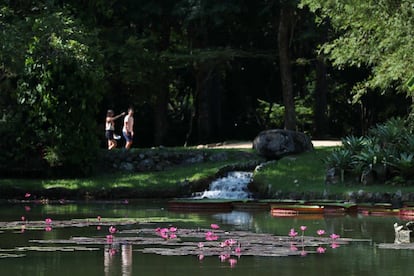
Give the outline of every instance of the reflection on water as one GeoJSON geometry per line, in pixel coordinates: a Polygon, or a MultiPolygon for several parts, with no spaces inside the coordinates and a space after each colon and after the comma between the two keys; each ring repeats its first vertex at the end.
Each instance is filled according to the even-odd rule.
{"type": "Polygon", "coordinates": [[[121,245],[121,256],[122,264],[121,262],[122,270],[122,276],[128,276],[132,275],[132,245],[126,244],[125,245],[121,245]]]}
{"type": "Polygon", "coordinates": [[[213,215],[213,219],[214,218],[224,224],[231,225],[235,226],[237,229],[241,229],[245,230],[247,229],[251,229],[254,223],[254,220],[252,214],[247,212],[237,211],[233,211],[229,213],[221,213],[213,215]]]}
{"type": "MultiPolygon", "coordinates": [[[[94,251],[74,252],[40,252],[34,251],[26,252],[24,257],[0,259],[2,267],[1,275],[64,276],[82,275],[95,276],[120,275],[124,276],[139,275],[153,276],[166,275],[176,276],[187,275],[207,276],[216,275],[246,276],[251,275],[305,275],[309,276],[330,275],[340,276],[351,275],[377,276],[400,275],[411,275],[414,270],[414,250],[386,250],[378,248],[377,243],[392,243],[394,239],[394,223],[402,224],[407,222],[398,217],[377,217],[357,215],[327,216],[312,217],[308,216],[284,217],[272,217],[269,211],[239,211],[206,213],[208,212],[170,212],[161,205],[156,205],[144,201],[141,205],[110,204],[42,205],[29,204],[27,209],[24,205],[0,205],[0,216],[2,221],[20,221],[23,215],[28,221],[43,220],[48,217],[54,220],[80,218],[95,218],[99,215],[103,218],[160,218],[153,228],[171,223],[178,227],[195,229],[208,226],[212,223],[218,223],[222,229],[230,232],[234,229],[288,236],[291,227],[300,232],[300,226],[307,225],[306,234],[314,236],[318,229],[324,229],[328,233],[335,233],[345,237],[371,240],[367,242],[356,242],[333,250],[328,246],[325,254],[309,254],[305,257],[267,258],[241,256],[234,267],[219,262],[217,256],[206,256],[201,262],[195,256],[160,256],[152,254],[144,254],[138,251],[143,246],[126,244],[90,245],[98,249],[94,251]]],[[[6,250],[27,246],[39,247],[31,240],[42,239],[67,239],[74,236],[105,237],[106,231],[98,231],[96,227],[70,228],[55,228],[51,231],[24,229],[4,230],[0,234],[0,249],[6,250]]],[[[138,224],[129,228],[141,228],[138,224]]],[[[122,230],[129,227],[118,226],[122,230]]]]}
{"type": "Polygon", "coordinates": [[[105,246],[104,251],[104,268],[105,276],[113,275],[132,276],[132,266],[133,262],[132,253],[132,245],[128,244],[123,244],[119,246],[119,245],[110,244],[105,246]]]}

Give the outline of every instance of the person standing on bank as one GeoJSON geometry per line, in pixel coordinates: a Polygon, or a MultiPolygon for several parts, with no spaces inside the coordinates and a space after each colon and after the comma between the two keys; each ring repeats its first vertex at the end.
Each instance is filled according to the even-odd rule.
{"type": "Polygon", "coordinates": [[[116,116],[114,116],[114,111],[112,110],[108,110],[107,113],[105,123],[105,135],[107,139],[108,143],[108,150],[110,150],[117,147],[117,143],[114,136],[115,124],[115,120],[125,115],[125,112],[122,113],[116,116]]]}
{"type": "Polygon", "coordinates": [[[125,147],[126,149],[130,149],[132,145],[133,141],[134,131],[133,132],[134,121],[133,114],[134,112],[132,108],[129,108],[128,110],[128,114],[125,116],[124,121],[123,131],[123,135],[126,141],[125,147]]]}

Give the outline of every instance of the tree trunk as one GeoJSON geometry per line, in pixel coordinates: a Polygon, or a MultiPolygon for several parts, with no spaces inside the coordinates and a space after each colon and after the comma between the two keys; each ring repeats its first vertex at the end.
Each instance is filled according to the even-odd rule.
{"type": "MultiPolygon", "coordinates": [[[[167,112],[168,108],[169,94],[168,79],[167,74],[163,71],[160,71],[159,74],[160,89],[157,94],[155,100],[154,109],[155,113],[154,118],[154,145],[162,145],[165,141],[166,136],[168,128],[167,112]]],[[[170,45],[170,34],[171,30],[168,21],[164,21],[160,29],[160,39],[159,44],[157,48],[160,53],[168,49],[170,45]]],[[[162,66],[161,65],[161,70],[162,70],[166,67],[162,66]]]]}
{"type": "Polygon", "coordinates": [[[205,63],[198,67],[197,78],[197,94],[196,103],[197,125],[197,139],[199,143],[203,143],[207,142],[210,131],[209,122],[208,101],[208,92],[206,88],[210,72],[209,74],[206,67],[205,63]]]}
{"type": "Polygon", "coordinates": [[[290,59],[289,54],[289,42],[291,30],[293,16],[293,11],[290,7],[282,5],[280,9],[279,27],[278,38],[279,53],[280,69],[282,88],[283,96],[283,101],[285,108],[284,117],[285,125],[285,129],[292,130],[296,130],[296,115],[294,102],[293,89],[293,85],[291,67],[290,59]]]}
{"type": "Polygon", "coordinates": [[[327,95],[328,89],[326,75],[327,71],[325,61],[323,56],[318,56],[316,63],[316,76],[315,99],[315,114],[314,118],[315,122],[315,136],[320,138],[324,138],[327,134],[327,95]]]}
{"type": "Polygon", "coordinates": [[[167,119],[167,112],[169,97],[168,89],[168,85],[164,85],[160,87],[163,88],[157,95],[154,108],[155,112],[154,119],[155,130],[154,137],[154,145],[162,145],[165,141],[165,137],[167,133],[168,124],[167,119]]]}
{"type": "Polygon", "coordinates": [[[220,77],[216,70],[212,64],[205,63],[198,67],[197,78],[197,90],[196,105],[197,125],[198,143],[206,143],[210,142],[218,137],[221,127],[221,92],[220,77]]]}

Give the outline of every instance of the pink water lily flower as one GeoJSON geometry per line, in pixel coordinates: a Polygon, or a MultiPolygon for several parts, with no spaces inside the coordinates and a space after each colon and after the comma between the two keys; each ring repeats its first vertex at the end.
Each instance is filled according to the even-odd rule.
{"type": "Polygon", "coordinates": [[[294,237],[296,237],[298,233],[293,229],[295,228],[291,228],[289,234],[288,235],[293,238],[294,237]]]}
{"type": "Polygon", "coordinates": [[[293,251],[298,251],[298,248],[293,244],[290,245],[290,250],[293,251]]]}
{"type": "Polygon", "coordinates": [[[334,242],[329,246],[333,249],[335,249],[340,247],[341,246],[337,243],[334,242]]]}
{"type": "Polygon", "coordinates": [[[110,226],[109,228],[109,232],[112,234],[114,234],[118,231],[117,230],[114,226],[110,226]]]}
{"type": "Polygon", "coordinates": [[[28,198],[32,195],[30,193],[25,193],[25,198],[28,198]]]}
{"type": "Polygon", "coordinates": [[[106,238],[107,243],[112,243],[114,239],[113,235],[107,235],[106,238]]]}
{"type": "Polygon", "coordinates": [[[302,232],[306,231],[307,227],[308,226],[300,226],[301,231],[304,231],[302,232]]]}
{"type": "Polygon", "coordinates": [[[330,238],[334,240],[338,239],[339,237],[340,239],[340,235],[338,235],[334,233],[330,235],[330,238]]]}
{"type": "Polygon", "coordinates": [[[48,232],[52,231],[52,227],[50,226],[46,226],[45,229],[46,232],[48,232]]]}
{"type": "Polygon", "coordinates": [[[214,232],[208,231],[205,236],[206,240],[209,241],[213,241],[218,240],[218,236],[213,233],[214,232]]]}
{"type": "Polygon", "coordinates": [[[229,258],[229,263],[231,267],[234,267],[237,263],[237,259],[231,258],[230,260],[229,258]]]}
{"type": "Polygon", "coordinates": [[[221,262],[223,262],[230,258],[230,255],[226,254],[221,254],[223,255],[219,255],[219,258],[221,262]]]}
{"type": "Polygon", "coordinates": [[[110,256],[114,256],[116,253],[117,252],[115,248],[112,248],[108,250],[108,252],[110,256]]]}
{"type": "Polygon", "coordinates": [[[238,242],[236,240],[232,239],[227,239],[225,242],[227,246],[231,246],[230,247],[236,244],[238,242]]]}
{"type": "Polygon", "coordinates": [[[52,223],[52,219],[50,218],[46,218],[45,221],[46,224],[51,224],[52,223]]]}
{"type": "Polygon", "coordinates": [[[167,228],[163,228],[159,229],[159,232],[162,233],[168,233],[169,231],[169,229],[167,228]]]}
{"type": "Polygon", "coordinates": [[[204,247],[204,243],[203,242],[199,242],[198,244],[198,248],[203,248],[204,247]]]}
{"type": "Polygon", "coordinates": [[[211,228],[216,230],[220,228],[219,225],[215,224],[211,224],[210,226],[211,228]]]}
{"type": "Polygon", "coordinates": [[[160,236],[164,239],[168,239],[168,233],[163,231],[161,233],[160,231],[160,236]]]}
{"type": "Polygon", "coordinates": [[[325,234],[325,230],[321,229],[319,229],[318,231],[317,229],[317,233],[320,237],[321,236],[325,234]]]}
{"type": "Polygon", "coordinates": [[[169,230],[171,232],[176,232],[177,230],[177,228],[175,227],[170,227],[169,230]]]}
{"type": "Polygon", "coordinates": [[[317,253],[321,254],[325,253],[326,250],[327,249],[320,246],[316,249],[317,253]]]}
{"type": "Polygon", "coordinates": [[[210,236],[206,236],[206,240],[209,241],[214,241],[218,240],[218,236],[214,235],[208,235],[210,236]]]}

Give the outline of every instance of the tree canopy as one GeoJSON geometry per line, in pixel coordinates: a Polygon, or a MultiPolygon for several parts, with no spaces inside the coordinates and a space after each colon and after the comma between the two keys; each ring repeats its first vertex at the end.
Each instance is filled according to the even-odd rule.
{"type": "Polygon", "coordinates": [[[376,1],[370,0],[366,1],[350,0],[301,0],[302,6],[307,5],[318,17],[320,22],[328,21],[332,26],[335,32],[330,35],[332,39],[323,44],[320,49],[329,56],[335,66],[342,68],[346,66],[364,67],[370,70],[369,76],[354,86],[355,96],[359,98],[370,89],[379,89],[385,91],[391,88],[400,91],[410,92],[404,84],[414,75],[414,58],[412,51],[414,44],[414,5],[412,1],[406,0],[380,0],[376,1]]]}
{"type": "MultiPolygon", "coordinates": [[[[53,176],[63,174],[85,175],[91,173],[100,148],[105,149],[104,120],[107,109],[113,109],[118,114],[133,105],[136,119],[134,147],[190,145],[228,140],[252,140],[262,129],[287,128],[303,131],[315,138],[337,137],[350,133],[361,134],[372,125],[389,117],[406,115],[410,102],[396,91],[407,91],[403,84],[413,75],[412,50],[413,5],[407,1],[333,1],[303,0],[300,9],[296,0],[281,1],[213,0],[192,1],[106,0],[77,1],[73,0],[0,0],[0,173],[49,174],[53,176]],[[375,96],[365,92],[375,89],[385,93],[375,96]],[[359,100],[355,105],[350,105],[355,94],[359,100]]],[[[121,124],[117,123],[115,132],[120,132],[121,124]]]]}

